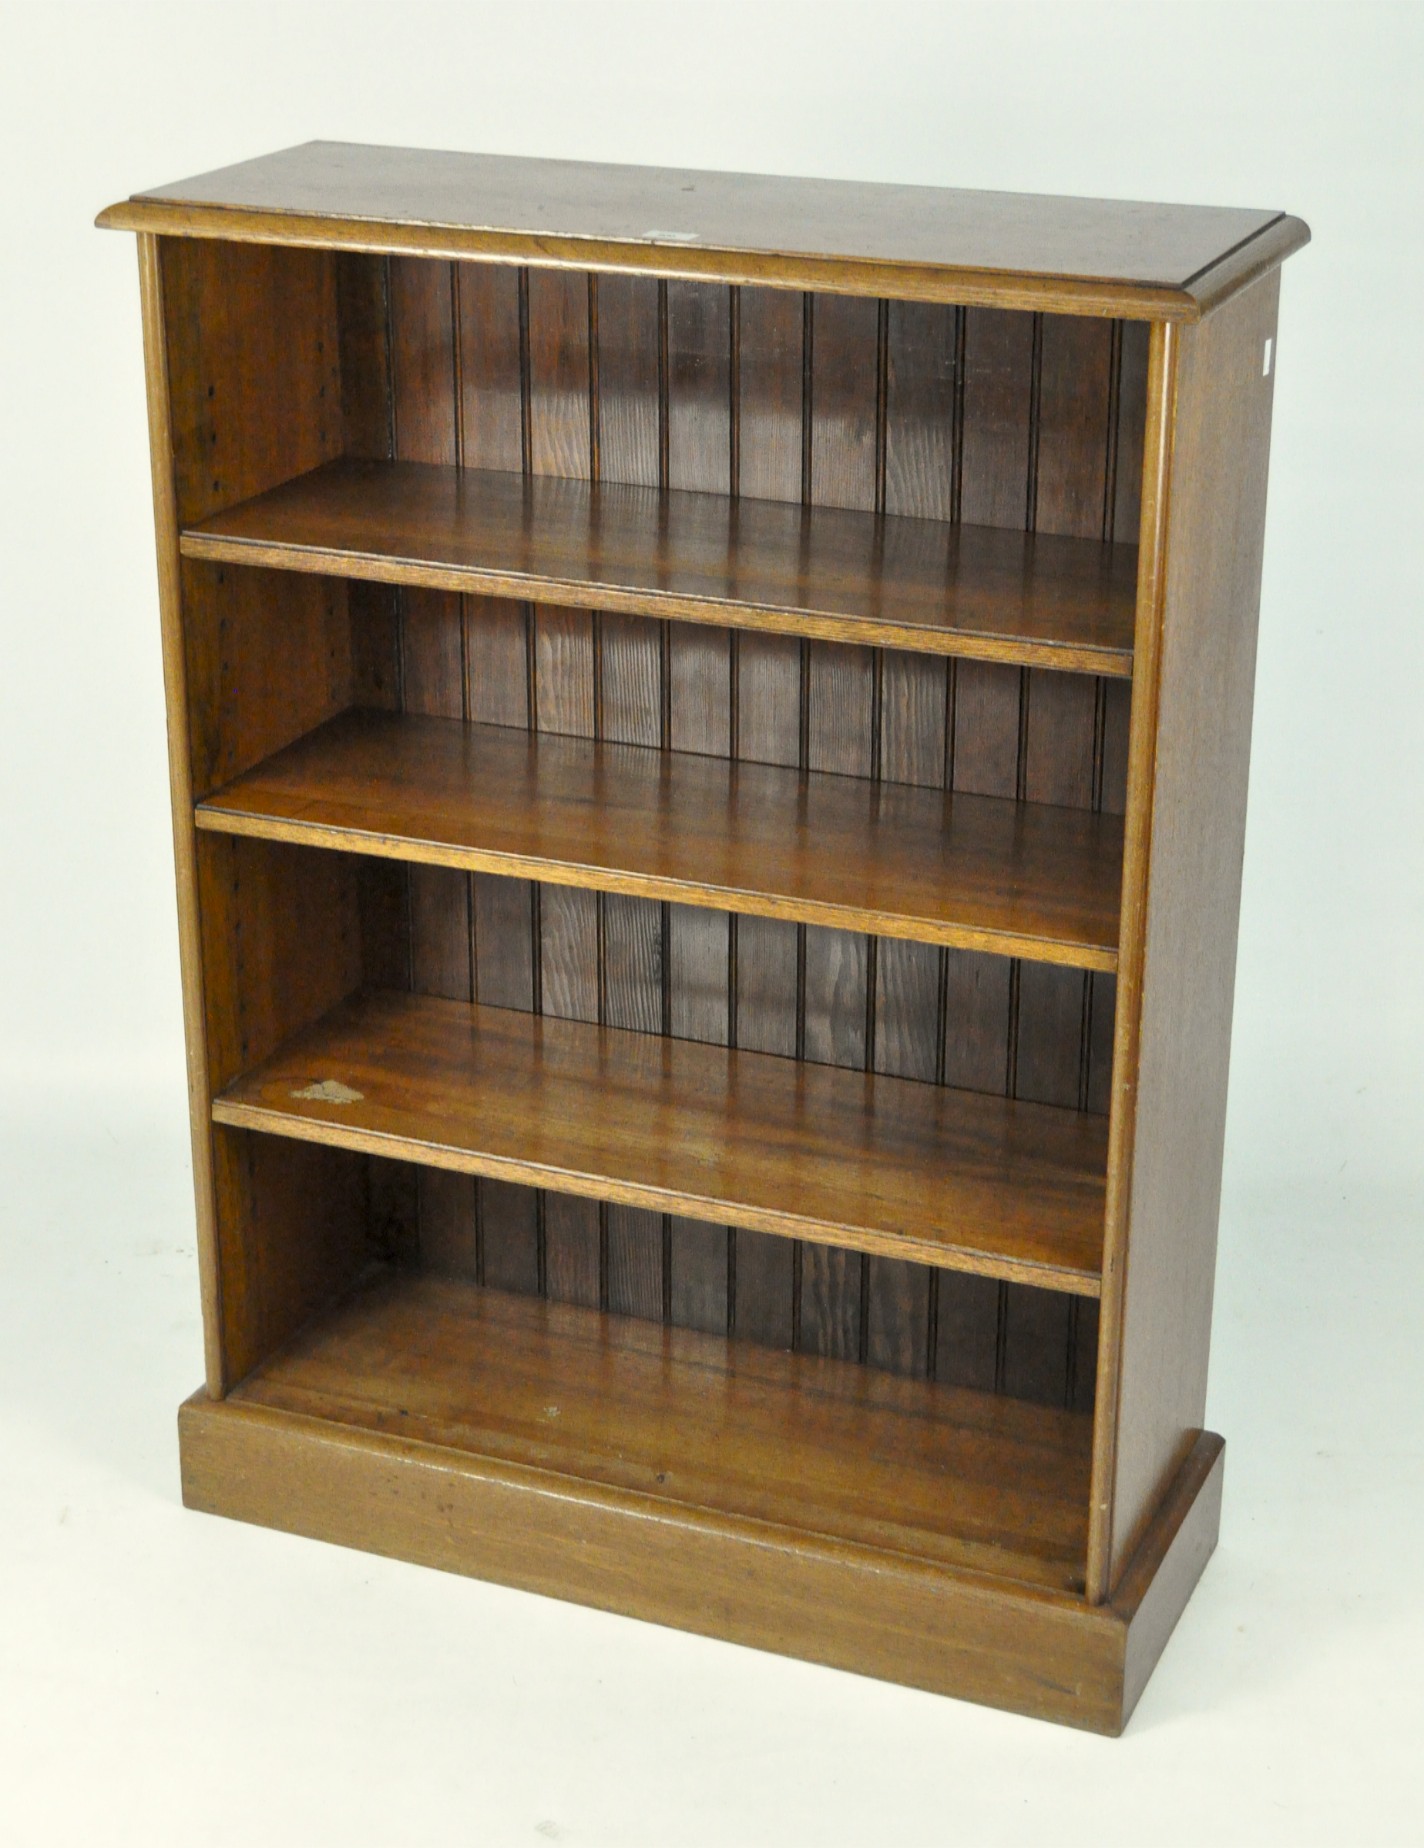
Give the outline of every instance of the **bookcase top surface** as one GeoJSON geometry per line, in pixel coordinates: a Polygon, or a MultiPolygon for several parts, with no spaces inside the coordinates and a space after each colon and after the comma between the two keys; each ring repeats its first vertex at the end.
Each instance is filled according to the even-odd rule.
{"type": "Polygon", "coordinates": [[[663,275],[1147,318],[1192,320],[1278,263],[1309,238],[1306,225],[1279,212],[945,189],[925,186],[807,179],[313,142],[138,194],[100,215],[103,226],[161,233],[647,272],[663,275]]]}

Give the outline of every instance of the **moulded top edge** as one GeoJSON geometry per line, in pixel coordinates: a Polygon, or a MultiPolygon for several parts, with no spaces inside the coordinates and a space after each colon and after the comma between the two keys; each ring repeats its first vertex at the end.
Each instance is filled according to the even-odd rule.
{"type": "Polygon", "coordinates": [[[317,142],[136,195],[100,214],[101,226],[169,234],[648,272],[660,275],[971,302],[997,302],[1070,312],[1191,321],[1244,283],[1309,239],[1306,226],[1277,212],[965,191],[930,187],[662,169],[317,142]]]}

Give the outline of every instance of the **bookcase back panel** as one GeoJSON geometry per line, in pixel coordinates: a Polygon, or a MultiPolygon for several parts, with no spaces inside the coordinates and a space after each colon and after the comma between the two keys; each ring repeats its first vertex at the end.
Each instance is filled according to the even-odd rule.
{"type": "MultiPolygon", "coordinates": [[[[389,451],[398,457],[812,502],[1108,538],[1135,533],[1146,345],[1140,326],[629,278],[399,260],[368,264],[361,302],[383,301],[389,325],[389,451]]],[[[1123,808],[1129,688],[1123,683],[582,612],[407,592],[402,596],[402,677],[406,709],[1084,807],[1123,808]]],[[[417,869],[410,874],[413,979],[443,992],[589,1018],[1103,1111],[1111,1078],[1112,978],[628,899],[417,869]]],[[[478,1219],[486,1279],[611,1307],[1050,1400],[1090,1401],[1096,1311],[1091,1304],[873,1258],[660,1219],[645,1212],[424,1176],[421,1234],[468,1253],[478,1219]]],[[[349,415],[370,428],[370,309],[345,346],[349,415]]]]}

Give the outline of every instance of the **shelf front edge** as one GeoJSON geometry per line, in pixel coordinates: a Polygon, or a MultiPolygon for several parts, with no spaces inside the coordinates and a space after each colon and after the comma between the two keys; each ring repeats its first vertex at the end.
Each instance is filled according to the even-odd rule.
{"type": "Polygon", "coordinates": [[[860,931],[908,942],[976,951],[1087,971],[1115,973],[1119,957],[1115,947],[928,920],[865,908],[855,910],[817,902],[752,893],[739,888],[693,887],[672,879],[596,869],[534,857],[438,843],[283,817],[264,817],[200,802],[195,808],[195,823],[201,831],[384,858],[403,864],[429,865],[638,897],[822,927],[860,931]]]}
{"type": "Polygon", "coordinates": [[[293,1114],[222,1096],[213,1102],[213,1121],[223,1126],[397,1160],[407,1160],[423,1166],[719,1224],[981,1276],[1087,1298],[1101,1296],[1101,1274],[1038,1261],[995,1256],[923,1239],[907,1233],[882,1233],[686,1191],[649,1186],[596,1173],[575,1173],[533,1162],[293,1114]]]}
{"type": "Polygon", "coordinates": [[[703,1220],[1091,1296],[1100,1294],[1106,1126],[1095,1116],[855,1070],[398,991],[364,989],[297,1034],[213,1100],[213,1118],[222,1125],[703,1220]]]}
{"type": "Polygon", "coordinates": [[[350,710],[237,776],[195,805],[195,824],[206,832],[541,882],[1106,972],[1116,969],[1122,826],[1115,817],[757,763],[737,763],[686,753],[443,719],[350,710]]]}
{"type": "Polygon", "coordinates": [[[1003,662],[1123,679],[1132,678],[1131,651],[1085,644],[1022,640],[980,634],[934,630],[883,618],[861,618],[748,602],[699,599],[642,588],[626,588],[576,579],[367,554],[344,549],[240,539],[189,529],[180,536],[181,555],[202,562],[290,571],[362,581],[676,620],[859,644],[954,658],[1003,662]]]}

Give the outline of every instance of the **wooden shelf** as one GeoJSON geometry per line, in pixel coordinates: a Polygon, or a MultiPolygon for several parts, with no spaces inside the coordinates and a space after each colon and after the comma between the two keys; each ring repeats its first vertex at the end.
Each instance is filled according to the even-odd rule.
{"type": "Polygon", "coordinates": [[[326,465],[183,530],[180,549],[189,557],[688,620],[1123,677],[1131,675],[1137,552],[1136,546],[776,502],[414,463],[341,460],[326,465]]]}
{"type": "Polygon", "coordinates": [[[1116,968],[1123,823],[1116,817],[852,778],[409,715],[354,710],[332,721],[197,805],[197,823],[204,829],[588,887],[1103,970],[1116,968]]]}
{"type": "Polygon", "coordinates": [[[349,999],[224,1091],[212,1104],[216,1122],[718,1222],[1036,1284],[1088,1297],[1100,1293],[1107,1123],[1094,1116],[941,1087],[466,1003],[377,990],[349,999]]]}
{"type": "Polygon", "coordinates": [[[833,1360],[785,1352],[495,1291],[425,1272],[383,1275],[334,1312],[319,1318],[231,1395],[233,1402],[538,1472],[566,1495],[577,1481],[639,1504],[650,1519],[686,1512],[843,1541],[1066,1591],[1082,1587],[1092,1420],[1084,1416],[919,1382],[833,1360]]]}

